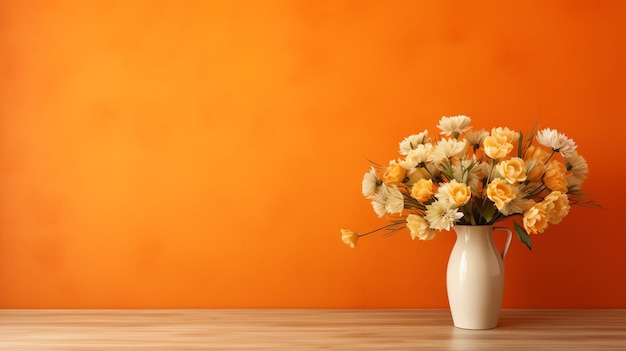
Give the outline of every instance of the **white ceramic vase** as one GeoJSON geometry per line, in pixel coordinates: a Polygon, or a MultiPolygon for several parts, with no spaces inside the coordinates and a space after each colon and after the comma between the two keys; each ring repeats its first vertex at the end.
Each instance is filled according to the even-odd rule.
{"type": "Polygon", "coordinates": [[[457,234],[457,238],[449,259],[447,269],[447,290],[450,308],[454,325],[459,328],[468,329],[491,329],[497,326],[501,306],[504,282],[504,265],[503,260],[508,250],[513,233],[507,228],[495,228],[491,225],[472,226],[468,225],[456,225],[452,228],[457,234]],[[493,241],[493,233],[496,229],[508,232],[508,236],[503,251],[499,252],[493,241]]]}

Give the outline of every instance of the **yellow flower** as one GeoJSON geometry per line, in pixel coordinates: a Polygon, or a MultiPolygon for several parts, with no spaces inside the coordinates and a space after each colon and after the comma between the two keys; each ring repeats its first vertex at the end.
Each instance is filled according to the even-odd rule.
{"type": "Polygon", "coordinates": [[[516,157],[511,158],[511,159],[499,162],[494,168],[511,184],[515,184],[523,181],[527,179],[526,172],[523,159],[516,157]]]}
{"type": "Polygon", "coordinates": [[[412,239],[418,238],[421,240],[431,240],[435,237],[436,233],[433,229],[430,228],[429,224],[422,216],[414,214],[409,214],[406,219],[408,228],[412,239]]]}
{"type": "Polygon", "coordinates": [[[418,200],[420,202],[424,202],[428,201],[431,197],[434,191],[434,185],[431,179],[421,179],[414,183],[411,190],[411,196],[418,200]]]}
{"type": "Polygon", "coordinates": [[[560,223],[565,216],[569,213],[570,206],[568,196],[558,191],[554,191],[547,196],[546,196],[542,203],[546,209],[546,214],[548,218],[548,222],[552,224],[556,224],[560,223]]]}
{"type": "Polygon", "coordinates": [[[506,136],[499,135],[495,135],[491,135],[486,137],[483,142],[484,150],[485,154],[489,157],[493,159],[501,159],[507,156],[513,149],[513,144],[506,141],[508,140],[506,136]]]}
{"type": "Polygon", "coordinates": [[[504,179],[496,178],[487,186],[487,195],[489,199],[495,203],[496,207],[500,210],[506,205],[510,202],[515,199],[517,195],[516,188],[512,185],[507,183],[504,179]]]}
{"type": "Polygon", "coordinates": [[[523,224],[526,231],[531,234],[543,233],[543,231],[547,228],[548,224],[546,211],[545,207],[542,203],[538,203],[532,207],[527,211],[523,215],[523,224]]]}
{"type": "Polygon", "coordinates": [[[471,196],[471,190],[466,184],[457,182],[456,180],[452,180],[451,182],[445,183],[439,187],[436,197],[441,201],[450,204],[455,207],[459,207],[463,205],[468,202],[471,196]]]}
{"type": "Polygon", "coordinates": [[[505,138],[507,143],[511,143],[512,144],[518,140],[519,138],[519,133],[510,129],[506,127],[502,128],[503,127],[500,127],[496,128],[492,128],[491,133],[491,135],[497,135],[505,138]]]}
{"type": "Polygon", "coordinates": [[[551,160],[547,167],[545,172],[543,176],[543,182],[547,188],[553,191],[559,191],[563,193],[566,193],[568,189],[567,184],[566,174],[566,170],[565,165],[561,162],[557,160],[551,160]]]}
{"type": "Polygon", "coordinates": [[[403,181],[406,174],[406,169],[401,166],[401,164],[394,161],[391,161],[385,172],[383,176],[383,182],[387,185],[391,185],[400,183],[403,181]]]}
{"type": "Polygon", "coordinates": [[[353,231],[346,229],[341,229],[342,237],[342,241],[346,244],[352,248],[354,248],[356,244],[359,237],[359,235],[353,231]]]}
{"type": "Polygon", "coordinates": [[[524,160],[529,169],[526,170],[527,180],[534,182],[540,180],[543,175],[544,171],[544,164],[548,157],[548,153],[543,149],[532,145],[527,150],[524,156],[524,160]]]}

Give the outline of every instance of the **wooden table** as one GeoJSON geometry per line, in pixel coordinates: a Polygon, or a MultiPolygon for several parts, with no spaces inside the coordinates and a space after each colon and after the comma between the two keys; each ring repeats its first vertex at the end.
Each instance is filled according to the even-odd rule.
{"type": "Polygon", "coordinates": [[[397,310],[293,309],[233,310],[0,310],[0,350],[61,350],[65,351],[108,350],[340,350],[585,350],[626,350],[626,310],[502,310],[499,327],[491,330],[473,331],[453,328],[449,310],[397,310]]]}

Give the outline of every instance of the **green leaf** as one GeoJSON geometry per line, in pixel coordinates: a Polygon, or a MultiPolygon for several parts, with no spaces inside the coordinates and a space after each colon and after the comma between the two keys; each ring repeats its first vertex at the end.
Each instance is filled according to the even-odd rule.
{"type": "Polygon", "coordinates": [[[532,250],[531,238],[524,228],[521,226],[516,222],[514,222],[514,226],[517,238],[524,244],[528,247],[529,250],[532,250]]]}
{"type": "Polygon", "coordinates": [[[493,202],[492,202],[488,200],[483,205],[480,212],[481,215],[485,220],[488,224],[492,220],[494,215],[496,211],[493,202]]]}
{"type": "Polygon", "coordinates": [[[518,157],[521,158],[522,158],[523,154],[523,133],[521,132],[519,132],[519,136],[518,151],[518,157]]]}

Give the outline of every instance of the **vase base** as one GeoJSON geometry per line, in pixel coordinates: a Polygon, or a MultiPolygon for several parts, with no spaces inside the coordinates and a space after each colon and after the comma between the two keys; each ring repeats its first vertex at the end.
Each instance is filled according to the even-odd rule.
{"type": "Polygon", "coordinates": [[[490,330],[495,329],[497,328],[497,324],[496,326],[480,327],[474,327],[460,326],[454,325],[455,328],[465,330],[472,330],[476,331],[485,330],[490,330]]]}

